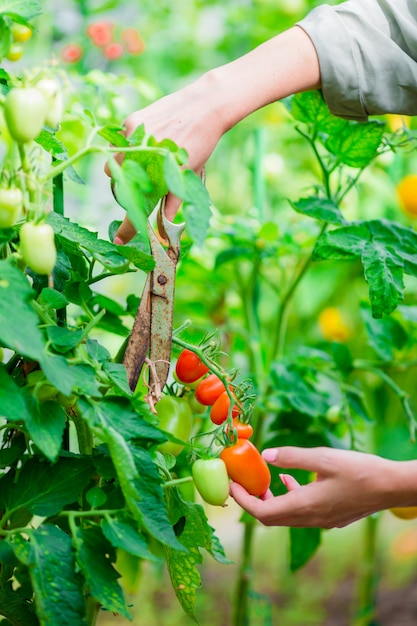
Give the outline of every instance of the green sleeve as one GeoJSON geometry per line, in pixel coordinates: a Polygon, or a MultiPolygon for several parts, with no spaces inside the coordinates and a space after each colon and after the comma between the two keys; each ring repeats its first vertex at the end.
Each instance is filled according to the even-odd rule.
{"type": "Polygon", "coordinates": [[[310,37],[316,49],[321,71],[323,95],[332,113],[348,119],[365,120],[372,114],[394,113],[417,115],[417,0],[348,0],[336,6],[323,5],[313,10],[298,24],[310,37]]]}

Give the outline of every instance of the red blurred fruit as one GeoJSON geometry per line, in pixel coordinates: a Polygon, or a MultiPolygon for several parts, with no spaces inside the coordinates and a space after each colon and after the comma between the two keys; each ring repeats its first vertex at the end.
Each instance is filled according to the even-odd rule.
{"type": "Polygon", "coordinates": [[[123,56],[124,52],[124,48],[122,44],[118,42],[112,42],[103,49],[103,54],[105,58],[111,61],[116,60],[123,56]]]}
{"type": "Polygon", "coordinates": [[[78,44],[68,44],[62,49],[61,53],[61,57],[65,62],[70,63],[76,63],[82,58],[83,54],[83,48],[78,44]]]}
{"type": "Polygon", "coordinates": [[[113,36],[113,31],[114,25],[110,22],[102,21],[92,23],[88,26],[86,31],[87,35],[91,40],[93,44],[99,47],[103,47],[107,46],[112,42],[113,36]]]}

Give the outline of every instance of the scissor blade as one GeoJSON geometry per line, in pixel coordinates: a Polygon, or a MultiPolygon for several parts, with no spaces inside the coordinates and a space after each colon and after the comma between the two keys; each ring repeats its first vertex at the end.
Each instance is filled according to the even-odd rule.
{"type": "Polygon", "coordinates": [[[149,273],[142,294],[140,303],[124,355],[123,363],[126,367],[129,387],[134,391],[136,387],[145,359],[148,353],[150,344],[151,322],[151,293],[152,273],[149,273]]]}

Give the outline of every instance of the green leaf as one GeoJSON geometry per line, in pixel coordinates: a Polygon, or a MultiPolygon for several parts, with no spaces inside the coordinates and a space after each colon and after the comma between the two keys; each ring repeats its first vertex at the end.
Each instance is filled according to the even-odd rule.
{"type": "Polygon", "coordinates": [[[321,530],[318,528],[290,528],[290,568],[292,573],[298,570],[310,560],[318,548],[321,542],[321,530]]]}
{"type": "Polygon", "coordinates": [[[25,398],[25,396],[20,388],[9,375],[5,366],[0,364],[0,417],[12,421],[25,421],[30,417],[25,398]]]}
{"type": "MultiPolygon", "coordinates": [[[[135,447],[124,439],[120,433],[111,427],[106,427],[101,436],[107,443],[117,475],[121,489],[126,500],[126,504],[133,517],[146,528],[148,532],[163,544],[168,545],[177,550],[183,550],[182,546],[176,539],[171,525],[168,519],[161,484],[161,479],[157,467],[149,454],[144,450],[135,447]]],[[[82,415],[85,417],[85,410],[82,415]]]]}
{"type": "Polygon", "coordinates": [[[184,200],[182,208],[186,223],[187,232],[197,246],[202,247],[207,235],[211,213],[210,199],[207,191],[200,177],[191,170],[186,169],[183,173],[185,188],[184,200]]]}
{"type": "MultiPolygon", "coordinates": [[[[273,364],[271,370],[271,379],[273,383],[275,391],[275,398],[281,403],[284,410],[288,410],[293,409],[301,414],[316,418],[324,415],[330,403],[334,404],[332,396],[332,389],[324,387],[324,375],[309,368],[296,365],[295,363],[281,361],[273,364]],[[332,398],[331,402],[328,398],[332,398]]],[[[325,383],[330,384],[328,378],[325,383]]]]}
{"type": "Polygon", "coordinates": [[[51,354],[43,354],[39,360],[43,371],[46,377],[52,385],[65,395],[70,395],[73,389],[75,383],[74,374],[74,367],[70,365],[64,356],[51,354]]]}
{"type": "Polygon", "coordinates": [[[375,120],[363,123],[359,122],[349,122],[343,129],[339,129],[339,132],[331,134],[324,142],[325,146],[329,150],[343,163],[351,167],[360,168],[366,167],[376,156],[381,142],[385,127],[385,124],[375,120]]]}
{"type": "Polygon", "coordinates": [[[13,626],[39,626],[39,621],[34,611],[34,607],[32,603],[18,595],[15,591],[10,591],[3,586],[0,590],[0,614],[9,620],[9,623],[13,626]]]}
{"type": "Polygon", "coordinates": [[[73,539],[75,545],[77,562],[86,580],[87,586],[91,595],[99,601],[106,610],[121,614],[128,619],[131,619],[121,588],[117,581],[120,576],[113,566],[115,559],[115,552],[109,541],[103,535],[98,526],[91,528],[78,527],[76,534],[73,539]]]}
{"type": "Polygon", "coordinates": [[[121,132],[125,129],[120,126],[111,126],[109,125],[102,128],[98,133],[98,134],[111,144],[116,147],[125,147],[129,146],[129,142],[126,138],[121,132]]]}
{"type": "Polygon", "coordinates": [[[186,552],[177,552],[166,546],[165,551],[168,569],[173,588],[182,607],[189,616],[196,621],[195,608],[196,591],[201,585],[200,573],[196,567],[204,561],[200,550],[204,549],[222,564],[231,563],[225,557],[223,549],[214,533],[213,529],[208,523],[206,515],[201,505],[184,501],[181,497],[178,490],[170,488],[167,495],[168,507],[170,518],[177,531],[179,540],[187,550],[186,552]]]}
{"type": "MultiPolygon", "coordinates": [[[[331,117],[321,91],[316,90],[298,93],[288,100],[289,108],[292,115],[296,120],[306,123],[320,126],[331,117]]],[[[344,120],[340,120],[341,125],[345,124],[344,120]]]]}
{"type": "Polygon", "coordinates": [[[47,335],[54,349],[59,352],[65,353],[73,349],[79,344],[83,337],[83,332],[81,329],[73,330],[63,327],[50,325],[46,329],[47,335]]]}
{"type": "Polygon", "coordinates": [[[75,562],[71,539],[67,534],[58,528],[51,525],[43,525],[35,530],[28,530],[29,542],[18,534],[14,540],[13,547],[16,557],[29,568],[29,572],[34,592],[36,607],[36,613],[42,625],[57,624],[61,626],[86,625],[85,611],[86,611],[81,578],[76,572],[75,562]]]}
{"type": "Polygon", "coordinates": [[[387,248],[383,245],[379,245],[377,241],[373,241],[365,244],[361,258],[364,268],[365,278],[369,286],[369,295],[373,310],[374,317],[380,318],[385,314],[389,314],[396,308],[403,298],[404,283],[403,282],[403,272],[404,268],[401,260],[396,253],[387,248]]]}
{"type": "Polygon", "coordinates": [[[38,327],[38,318],[30,303],[34,293],[24,275],[8,260],[2,260],[0,264],[0,342],[11,349],[22,355],[39,361],[43,356],[43,342],[42,335],[38,327]]]}
{"type": "Polygon", "coordinates": [[[13,15],[26,20],[30,20],[42,13],[42,8],[40,4],[37,0],[0,0],[0,14],[7,14],[13,17],[13,15]]]}
{"type": "Polygon", "coordinates": [[[313,218],[333,224],[345,224],[347,223],[340,210],[337,204],[327,198],[311,197],[307,197],[291,203],[292,207],[298,212],[313,218]]]}
{"type": "MultiPolygon", "coordinates": [[[[129,399],[121,397],[106,397],[97,402],[89,401],[82,398],[79,399],[78,406],[83,419],[93,428],[99,426],[105,432],[117,431],[126,441],[140,441],[144,443],[148,442],[153,444],[160,443],[166,440],[159,429],[154,426],[144,419],[143,415],[150,415],[149,406],[143,402],[141,408],[144,413],[140,414],[137,409],[133,408],[129,399]]],[[[111,365],[113,368],[116,364],[111,365]]]]}
{"type": "Polygon", "coordinates": [[[148,209],[144,193],[150,190],[151,184],[142,166],[134,160],[125,158],[121,167],[113,160],[109,160],[109,165],[116,192],[117,202],[125,209],[130,220],[138,232],[145,238],[147,237],[148,217],[153,207],[149,211],[148,209]]]}
{"type": "Polygon", "coordinates": [[[51,288],[47,287],[41,290],[39,299],[41,303],[45,304],[53,309],[60,309],[66,307],[69,303],[66,297],[60,292],[51,288]]]}
{"type": "Polygon", "coordinates": [[[110,242],[98,238],[97,234],[72,222],[68,219],[54,212],[49,212],[47,221],[53,228],[57,236],[67,242],[77,244],[82,248],[89,252],[110,271],[117,273],[122,270],[125,271],[126,267],[126,260],[130,260],[140,269],[147,271],[153,268],[154,262],[151,256],[130,246],[128,251],[124,250],[125,246],[117,246],[110,242]]]}
{"type": "Polygon", "coordinates": [[[215,262],[215,267],[216,269],[222,265],[231,261],[248,258],[252,259],[255,253],[254,246],[235,246],[222,251],[216,255],[215,262]]]}
{"type": "Polygon", "coordinates": [[[313,260],[335,259],[333,260],[360,258],[364,267],[365,277],[368,283],[373,315],[377,318],[392,312],[403,298],[403,273],[417,277],[417,256],[414,252],[417,248],[417,232],[385,219],[354,223],[323,234],[318,240],[313,251],[313,260]]]}
{"type": "Polygon", "coordinates": [[[61,458],[53,465],[46,461],[42,461],[35,456],[24,464],[16,480],[12,472],[10,472],[0,480],[0,500],[1,508],[9,512],[16,511],[21,508],[27,508],[33,515],[50,516],[58,513],[64,505],[75,502],[88,482],[94,469],[92,463],[89,459],[73,457],[69,458],[61,458]]]}
{"type": "Polygon", "coordinates": [[[150,551],[147,542],[143,535],[139,532],[133,523],[133,520],[118,520],[108,517],[102,521],[101,525],[103,533],[113,547],[123,549],[130,554],[148,560],[158,561],[161,560],[150,551]]]}
{"type": "Polygon", "coordinates": [[[375,319],[369,307],[364,304],[361,307],[361,315],[364,322],[369,342],[372,347],[380,358],[387,361],[393,360],[394,356],[394,350],[400,350],[405,347],[408,339],[407,333],[399,321],[391,317],[385,317],[382,319],[375,319]]]}
{"type": "Polygon", "coordinates": [[[26,416],[24,422],[30,437],[42,453],[52,462],[56,460],[61,449],[64,430],[66,423],[66,415],[64,410],[60,404],[56,402],[50,401],[42,403],[37,402],[34,398],[30,397],[28,400],[32,406],[30,411],[26,416]]]}

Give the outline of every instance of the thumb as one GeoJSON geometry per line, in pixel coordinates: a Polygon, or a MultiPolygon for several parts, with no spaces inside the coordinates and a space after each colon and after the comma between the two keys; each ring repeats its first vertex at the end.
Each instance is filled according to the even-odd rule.
{"type": "Polygon", "coordinates": [[[313,472],[323,472],[323,470],[329,469],[329,462],[326,460],[331,453],[331,449],[323,447],[309,448],[304,448],[289,446],[284,446],[279,448],[275,448],[265,449],[262,453],[263,458],[272,465],[279,467],[286,468],[301,469],[313,472]]]}

